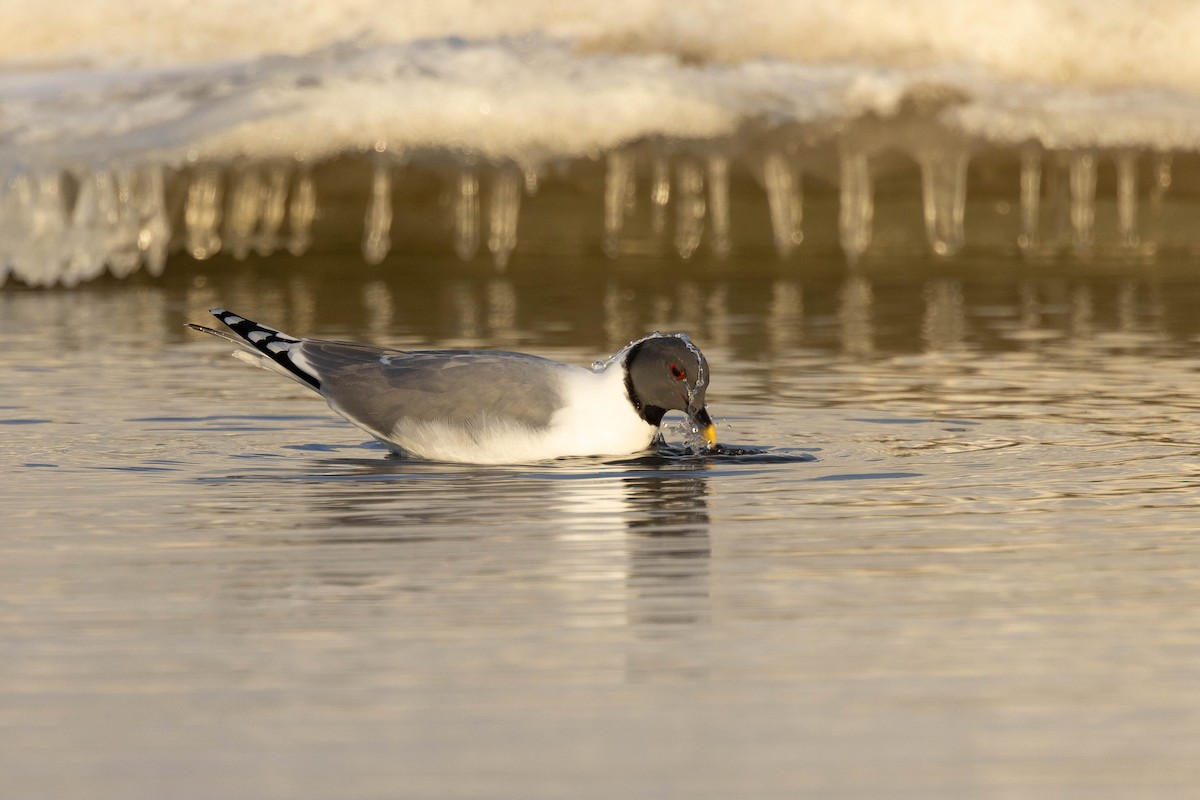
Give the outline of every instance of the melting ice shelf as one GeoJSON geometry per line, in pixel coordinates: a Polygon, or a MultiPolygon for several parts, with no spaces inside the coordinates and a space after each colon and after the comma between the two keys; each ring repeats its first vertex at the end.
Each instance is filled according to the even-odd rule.
{"type": "Polygon", "coordinates": [[[1152,17],[1133,2],[1112,2],[1082,18],[1074,2],[952,4],[925,0],[892,11],[869,2],[711,3],[698,12],[667,3],[626,2],[586,11],[533,1],[519,11],[461,13],[452,7],[362,0],[300,15],[286,2],[264,2],[252,12],[225,0],[173,15],[146,10],[146,34],[134,41],[115,20],[129,18],[129,2],[111,7],[112,28],[93,26],[51,3],[22,6],[10,22],[30,34],[5,41],[0,79],[0,276],[36,285],[75,284],[103,273],[160,272],[170,255],[303,253],[317,236],[332,246],[357,247],[368,264],[380,263],[394,247],[447,247],[468,261],[485,251],[503,269],[517,246],[551,247],[556,236],[586,236],[609,256],[648,251],[721,259],[736,250],[772,249],[785,259],[802,257],[805,249],[839,249],[850,259],[921,246],[948,257],[965,248],[1090,258],[1141,258],[1198,245],[1190,226],[1162,224],[1191,205],[1186,188],[1200,168],[1200,58],[1189,40],[1197,12],[1184,8],[1152,17]]]}

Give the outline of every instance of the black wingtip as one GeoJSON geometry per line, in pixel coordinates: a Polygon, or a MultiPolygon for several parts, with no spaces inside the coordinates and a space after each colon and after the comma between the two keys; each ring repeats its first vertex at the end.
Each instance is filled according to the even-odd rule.
{"type": "MultiPolygon", "coordinates": [[[[301,340],[243,317],[220,307],[209,308],[210,313],[233,331],[239,337],[252,347],[313,388],[319,390],[321,385],[319,379],[299,368],[292,360],[289,354],[292,345],[299,344],[301,340]]],[[[196,329],[214,332],[199,326],[191,325],[196,329]]]]}

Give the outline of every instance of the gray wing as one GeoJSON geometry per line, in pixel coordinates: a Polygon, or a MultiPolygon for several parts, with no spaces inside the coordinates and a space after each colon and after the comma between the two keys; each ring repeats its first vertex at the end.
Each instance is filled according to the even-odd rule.
{"type": "Polygon", "coordinates": [[[298,360],[320,380],[320,391],[335,410],[371,431],[388,437],[401,419],[420,422],[436,420],[461,425],[489,419],[506,419],[534,428],[545,428],[562,401],[559,387],[562,373],[575,368],[539,357],[509,352],[456,350],[407,352],[360,344],[306,339],[301,342],[298,360]]]}

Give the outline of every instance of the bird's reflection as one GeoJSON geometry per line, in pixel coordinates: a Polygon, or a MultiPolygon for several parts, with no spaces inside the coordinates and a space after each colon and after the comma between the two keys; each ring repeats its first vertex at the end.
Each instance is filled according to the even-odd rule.
{"type": "Polygon", "coordinates": [[[658,475],[644,475],[627,478],[626,485],[635,501],[644,504],[645,515],[635,515],[628,523],[629,557],[631,568],[629,586],[632,599],[630,622],[637,624],[682,624],[702,622],[709,620],[710,570],[711,545],[706,499],[707,485],[704,479],[693,474],[685,477],[676,474],[669,477],[658,475]]]}
{"type": "MultiPolygon", "coordinates": [[[[320,461],[321,477],[306,488],[310,530],[295,531],[284,544],[330,546],[374,546],[382,555],[376,562],[356,556],[355,565],[365,585],[394,569],[404,557],[385,549],[417,543],[456,553],[466,541],[485,560],[493,547],[518,548],[518,558],[542,564],[546,585],[538,588],[555,595],[559,620],[569,627],[625,627],[633,629],[701,623],[709,619],[711,543],[704,462],[686,464],[651,457],[621,462],[598,462],[537,468],[477,468],[380,458],[337,458],[320,461]],[[523,527],[513,528],[512,520],[524,520],[523,527]]],[[[309,578],[318,583],[327,572],[345,585],[347,572],[331,563],[309,578]]]]}
{"type": "Polygon", "coordinates": [[[710,544],[706,480],[700,471],[650,470],[642,468],[626,473],[567,483],[556,491],[555,499],[563,526],[556,536],[562,555],[564,585],[582,590],[575,598],[584,609],[591,608],[591,594],[599,589],[598,578],[605,584],[604,595],[620,602],[604,607],[609,622],[633,625],[698,622],[707,617],[710,544]]]}
{"type": "Polygon", "coordinates": [[[710,553],[709,524],[706,500],[707,484],[701,472],[637,471],[627,475],[569,482],[555,494],[563,525],[557,539],[564,552],[564,578],[586,584],[592,590],[599,575],[612,582],[608,589],[622,598],[621,607],[608,610],[621,616],[625,624],[687,623],[706,620],[710,553]]]}
{"type": "Polygon", "coordinates": [[[557,538],[562,558],[563,612],[572,615],[574,624],[622,628],[645,645],[626,650],[624,670],[627,680],[658,680],[696,676],[705,666],[689,661],[690,649],[670,644],[689,635],[688,630],[711,620],[711,549],[706,479],[702,471],[638,470],[623,476],[578,482],[557,496],[565,525],[557,538]]]}

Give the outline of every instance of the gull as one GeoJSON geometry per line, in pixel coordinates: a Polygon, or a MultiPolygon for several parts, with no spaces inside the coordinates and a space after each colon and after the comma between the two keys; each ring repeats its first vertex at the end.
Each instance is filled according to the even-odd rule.
{"type": "Polygon", "coordinates": [[[672,409],[686,413],[693,434],[710,450],[716,446],[716,432],[705,403],[709,364],[685,333],[654,333],[630,343],[608,359],[593,363],[590,369],[523,353],[487,350],[398,350],[360,343],[294,337],[220,308],[209,311],[236,335],[191,323],[187,327],[238,344],[235,358],[293,379],[323,396],[333,410],[401,455],[436,461],[485,464],[522,463],[571,456],[627,455],[647,449],[655,441],[664,415],[672,409]]]}

